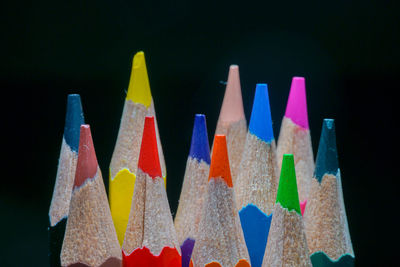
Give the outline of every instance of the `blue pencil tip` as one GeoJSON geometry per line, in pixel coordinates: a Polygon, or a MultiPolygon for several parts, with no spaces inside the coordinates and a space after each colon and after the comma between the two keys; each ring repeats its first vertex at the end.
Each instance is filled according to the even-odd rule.
{"type": "Polygon", "coordinates": [[[195,158],[199,161],[202,160],[208,164],[210,164],[210,152],[207,132],[206,121],[205,115],[201,114],[196,114],[195,117],[193,131],[192,135],[191,146],[189,156],[193,158],[195,158]]]}
{"type": "Polygon", "coordinates": [[[256,136],[266,142],[270,143],[274,138],[273,132],[271,115],[270,108],[267,84],[257,84],[256,89],[250,121],[249,127],[249,131],[256,136]]]}
{"type": "Polygon", "coordinates": [[[78,152],[79,144],[80,131],[80,127],[84,122],[84,117],[81,102],[80,95],[76,94],[69,94],[67,101],[67,107],[65,124],[64,131],[64,138],[66,142],[70,147],[73,151],[78,152]]]}
{"type": "Polygon", "coordinates": [[[339,167],[338,160],[336,143],[335,126],[333,119],[324,119],[322,127],[321,135],[317,154],[315,171],[314,175],[317,180],[321,183],[322,179],[325,174],[331,174],[336,175],[339,167]]]}

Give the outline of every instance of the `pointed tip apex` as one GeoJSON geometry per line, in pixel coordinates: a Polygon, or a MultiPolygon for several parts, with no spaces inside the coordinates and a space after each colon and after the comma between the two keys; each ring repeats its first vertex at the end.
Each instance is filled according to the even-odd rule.
{"type": "Polygon", "coordinates": [[[80,186],[88,179],[94,177],[97,171],[98,166],[96,154],[94,148],[90,127],[87,123],[80,126],[80,136],[78,157],[76,171],[75,175],[74,188],[80,186]]]}
{"type": "Polygon", "coordinates": [[[84,117],[83,112],[80,95],[78,94],[69,94],[67,100],[67,106],[65,123],[64,130],[64,137],[65,141],[70,147],[72,151],[78,152],[79,144],[80,127],[84,122],[84,117]]]}
{"type": "Polygon", "coordinates": [[[226,122],[236,122],[240,120],[245,119],[242,97],[240,81],[239,72],[239,67],[236,65],[231,65],[229,69],[228,79],[225,91],[225,93],[220,113],[219,120],[226,122]]]}
{"type": "Polygon", "coordinates": [[[193,131],[192,135],[190,151],[189,155],[193,158],[195,158],[199,161],[203,160],[205,162],[210,165],[210,152],[208,139],[206,123],[206,119],[205,115],[201,114],[196,114],[195,117],[193,131]]]}
{"type": "Polygon", "coordinates": [[[271,116],[267,84],[257,84],[254,98],[253,105],[249,127],[249,131],[256,136],[269,144],[274,138],[272,124],[272,120],[271,116]]]}
{"type": "Polygon", "coordinates": [[[154,117],[152,116],[147,116],[145,119],[143,134],[140,152],[138,166],[142,171],[152,177],[153,179],[157,177],[162,177],[161,170],[160,162],[158,152],[157,141],[156,137],[154,117]]]}
{"type": "Polygon", "coordinates": [[[225,135],[215,135],[214,144],[211,160],[209,175],[209,179],[216,178],[220,177],[227,183],[228,187],[233,187],[230,168],[228,155],[226,139],[225,135]]]}
{"type": "Polygon", "coordinates": [[[127,94],[126,99],[134,102],[135,103],[141,103],[146,107],[150,107],[152,97],[149,82],[147,70],[144,53],[145,52],[141,51],[136,53],[133,59],[132,70],[127,94]]]}
{"type": "Polygon", "coordinates": [[[287,208],[289,211],[294,210],[300,215],[301,215],[297,186],[296,176],[295,172],[294,159],[292,154],[284,154],[283,156],[281,172],[277,194],[277,198],[276,203],[280,203],[282,207],[287,208]]]}
{"type": "Polygon", "coordinates": [[[327,174],[331,174],[336,175],[339,168],[337,150],[336,143],[335,124],[333,119],[324,119],[322,127],[321,135],[317,154],[315,171],[314,176],[320,183],[324,175],[327,174]]]}
{"type": "Polygon", "coordinates": [[[293,77],[291,86],[288,100],[285,115],[285,117],[289,118],[296,124],[302,127],[302,128],[309,129],[308,117],[307,108],[306,94],[305,79],[304,77],[293,77]]]}

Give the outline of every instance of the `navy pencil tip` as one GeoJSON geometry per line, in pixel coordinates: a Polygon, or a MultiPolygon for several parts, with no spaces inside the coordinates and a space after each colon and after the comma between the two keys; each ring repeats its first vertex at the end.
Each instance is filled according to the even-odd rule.
{"type": "Polygon", "coordinates": [[[207,132],[206,121],[205,115],[201,114],[196,114],[195,117],[193,130],[191,142],[191,146],[189,156],[193,158],[195,158],[199,161],[203,160],[205,162],[210,165],[210,152],[207,132]]]}
{"type": "Polygon", "coordinates": [[[314,176],[320,183],[325,174],[331,174],[336,175],[339,168],[338,160],[336,143],[335,124],[333,119],[324,119],[322,127],[321,135],[317,154],[315,172],[314,176]]]}
{"type": "Polygon", "coordinates": [[[256,136],[266,142],[270,143],[274,138],[272,124],[272,120],[271,116],[269,99],[268,92],[268,88],[267,84],[258,83],[260,84],[257,84],[254,98],[251,116],[249,126],[249,131],[256,136]]]}
{"type": "Polygon", "coordinates": [[[78,152],[79,145],[80,127],[84,122],[84,117],[83,112],[80,95],[78,94],[69,94],[67,100],[67,107],[65,124],[64,131],[64,138],[66,142],[70,147],[73,151],[78,152]]]}

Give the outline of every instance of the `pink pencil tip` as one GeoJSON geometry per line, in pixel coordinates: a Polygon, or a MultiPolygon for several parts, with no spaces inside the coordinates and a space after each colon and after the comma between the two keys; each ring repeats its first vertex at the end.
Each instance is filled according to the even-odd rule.
{"type": "Polygon", "coordinates": [[[302,127],[302,128],[309,129],[308,117],[307,110],[306,91],[305,82],[305,77],[293,77],[291,86],[288,100],[285,115],[285,117],[289,118],[296,124],[302,127]]]}
{"type": "Polygon", "coordinates": [[[244,113],[240,81],[239,73],[239,69],[238,65],[231,65],[229,69],[228,79],[227,83],[224,97],[220,113],[219,120],[226,122],[235,122],[241,120],[245,118],[244,113]]]}
{"type": "Polygon", "coordinates": [[[74,187],[78,187],[82,185],[87,179],[94,177],[97,171],[98,166],[97,159],[95,152],[91,133],[90,126],[86,124],[80,125],[80,137],[78,155],[77,165],[75,174],[75,178],[74,187]]]}

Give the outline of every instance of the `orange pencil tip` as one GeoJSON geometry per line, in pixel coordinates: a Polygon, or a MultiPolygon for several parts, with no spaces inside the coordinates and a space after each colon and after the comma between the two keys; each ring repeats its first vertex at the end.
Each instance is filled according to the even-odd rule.
{"type": "Polygon", "coordinates": [[[209,175],[209,179],[214,178],[220,177],[225,180],[225,181],[229,187],[233,187],[232,181],[228,155],[226,139],[226,135],[215,135],[213,152],[212,153],[210,169],[209,175]]]}

